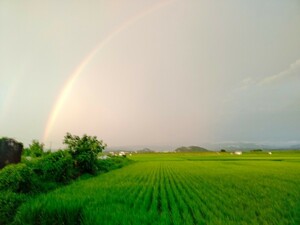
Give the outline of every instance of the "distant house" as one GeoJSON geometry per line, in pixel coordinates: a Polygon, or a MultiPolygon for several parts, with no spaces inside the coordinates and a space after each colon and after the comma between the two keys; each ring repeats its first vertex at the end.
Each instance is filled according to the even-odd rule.
{"type": "Polygon", "coordinates": [[[235,151],[234,154],[237,155],[242,155],[242,151],[235,151]]]}
{"type": "Polygon", "coordinates": [[[98,159],[105,160],[111,157],[107,156],[108,155],[102,155],[104,156],[99,156],[98,159]]]}
{"type": "Polygon", "coordinates": [[[125,156],[125,152],[121,151],[120,153],[119,151],[119,156],[125,156]]]}

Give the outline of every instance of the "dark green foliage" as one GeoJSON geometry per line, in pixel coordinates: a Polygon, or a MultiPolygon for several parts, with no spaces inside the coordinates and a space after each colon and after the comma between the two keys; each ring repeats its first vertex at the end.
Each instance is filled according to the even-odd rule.
{"type": "Polygon", "coordinates": [[[33,186],[32,178],[34,175],[33,171],[31,168],[24,164],[17,164],[15,165],[9,165],[4,168],[0,171],[0,191],[4,191],[9,190],[13,192],[20,193],[27,193],[31,191],[33,186]]]}
{"type": "Polygon", "coordinates": [[[45,224],[45,221],[50,224],[79,224],[81,215],[81,208],[72,208],[64,213],[61,213],[61,208],[56,207],[63,203],[60,201],[55,205],[51,211],[40,211],[33,215],[26,215],[30,218],[34,218],[34,220],[28,223],[26,219],[20,221],[17,215],[13,224],[12,222],[20,205],[25,202],[29,198],[41,193],[44,193],[62,186],[77,178],[81,175],[85,175],[81,179],[88,179],[87,175],[97,174],[97,172],[106,172],[113,169],[119,168],[129,163],[128,159],[121,157],[110,158],[107,160],[97,160],[98,153],[102,152],[106,146],[102,141],[98,141],[96,137],[92,137],[85,135],[81,138],[77,136],[67,133],[64,142],[69,148],[64,151],[61,150],[53,153],[43,151],[43,145],[37,141],[33,141],[23,155],[24,156],[23,163],[13,165],[9,165],[0,171],[0,225],[16,224],[45,224]],[[50,219],[44,220],[44,216],[48,213],[54,216],[50,219]],[[30,159],[26,159],[25,156],[30,156],[30,159]],[[75,214],[77,217],[70,217],[75,214]]]}
{"type": "Polygon", "coordinates": [[[29,145],[29,148],[25,148],[23,152],[24,157],[25,156],[36,157],[41,157],[44,153],[44,144],[39,142],[40,141],[34,140],[33,139],[32,144],[29,145]]]}
{"type": "Polygon", "coordinates": [[[7,140],[11,138],[5,137],[1,137],[0,140],[0,144],[3,142],[7,141],[7,140]]]}
{"type": "MultiPolygon", "coordinates": [[[[95,191],[100,194],[103,190],[113,188],[113,185],[107,187],[101,190],[97,188],[98,182],[94,183],[93,180],[98,179],[103,176],[96,177],[87,173],[79,177],[79,181],[73,183],[69,186],[58,189],[49,193],[51,193],[58,198],[49,197],[48,195],[42,195],[38,197],[41,200],[35,201],[35,199],[20,207],[13,224],[16,225],[22,225],[26,224],[30,225],[35,224],[51,225],[70,224],[86,224],[84,221],[86,215],[85,215],[86,207],[88,205],[99,200],[93,195],[95,191]],[[84,182],[89,180],[93,181],[88,191],[84,185],[76,195],[76,197],[72,196],[71,199],[59,194],[60,191],[64,191],[68,193],[72,193],[72,187],[84,184],[84,182]],[[92,194],[90,199],[88,193],[92,194]]],[[[132,162],[131,160],[123,157],[114,157],[104,160],[99,160],[98,162],[102,172],[106,172],[109,170],[116,169],[132,162]]],[[[108,202],[107,204],[98,205],[97,208],[101,209],[101,207],[111,207],[108,202]]],[[[124,211],[122,210],[114,209],[111,211],[118,211],[120,215],[124,211]]],[[[108,224],[106,223],[90,223],[93,224],[108,224]]],[[[103,208],[102,212],[106,210],[103,208]]],[[[116,195],[117,199],[118,195],[116,195]]]]}
{"type": "Polygon", "coordinates": [[[65,137],[64,136],[64,141],[63,143],[67,145],[68,149],[71,153],[75,162],[76,167],[80,170],[81,173],[92,173],[92,174],[96,173],[98,169],[97,166],[97,158],[98,154],[104,150],[106,146],[103,142],[98,140],[97,137],[93,136],[84,135],[81,137],[67,133],[65,137]]]}
{"type": "Polygon", "coordinates": [[[10,224],[12,221],[17,211],[19,206],[24,202],[26,201],[27,197],[27,195],[14,193],[10,191],[0,191],[0,225],[10,224]]]}
{"type": "Polygon", "coordinates": [[[250,150],[250,152],[262,152],[264,150],[260,149],[252,149],[254,150],[250,150]]]}
{"type": "Polygon", "coordinates": [[[221,149],[220,152],[226,152],[226,150],[225,149],[221,149]]]}
{"type": "Polygon", "coordinates": [[[76,172],[74,166],[74,162],[71,155],[68,151],[64,151],[60,150],[60,151],[55,152],[48,155],[39,160],[35,163],[34,164],[34,169],[35,173],[39,176],[41,180],[46,181],[63,182],[67,182],[71,180],[75,177],[76,177],[76,172]]]}
{"type": "Polygon", "coordinates": [[[99,172],[107,172],[114,169],[120,168],[130,163],[131,161],[125,157],[113,157],[103,160],[98,160],[98,162],[97,164],[99,172]]]}

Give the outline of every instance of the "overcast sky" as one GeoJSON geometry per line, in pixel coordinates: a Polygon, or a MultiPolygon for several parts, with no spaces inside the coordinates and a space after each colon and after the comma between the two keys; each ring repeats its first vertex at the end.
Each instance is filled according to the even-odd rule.
{"type": "Polygon", "coordinates": [[[146,0],[99,0],[79,1],[1,0],[0,8],[0,136],[13,137],[27,144],[33,139],[37,139],[52,147],[60,146],[65,133],[96,135],[110,146],[154,145],[163,146],[200,145],[205,142],[222,142],[233,141],[242,142],[300,142],[300,0],[254,0],[250,1],[238,0],[221,1],[217,0],[146,0]]]}

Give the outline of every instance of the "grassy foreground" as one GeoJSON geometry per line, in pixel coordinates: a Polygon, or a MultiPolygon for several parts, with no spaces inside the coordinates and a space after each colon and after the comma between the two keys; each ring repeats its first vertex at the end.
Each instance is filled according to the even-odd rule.
{"type": "Polygon", "coordinates": [[[20,207],[15,220],[15,224],[82,224],[86,225],[107,224],[207,224],[215,225],[222,224],[243,225],[257,224],[276,225],[300,225],[300,155],[297,151],[292,153],[274,153],[270,155],[263,153],[257,154],[251,153],[235,156],[229,154],[205,153],[147,154],[133,155],[132,159],[137,162],[126,167],[89,179],[76,182],[70,185],[33,199],[20,207]]]}

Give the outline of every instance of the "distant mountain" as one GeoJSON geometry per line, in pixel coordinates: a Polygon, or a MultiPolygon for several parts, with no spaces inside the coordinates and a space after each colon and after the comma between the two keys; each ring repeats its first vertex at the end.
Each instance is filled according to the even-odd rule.
{"type": "Polygon", "coordinates": [[[137,150],[137,152],[142,153],[151,153],[155,152],[155,151],[148,148],[145,148],[141,150],[137,150]]]}
{"type": "Polygon", "coordinates": [[[190,146],[188,147],[181,147],[174,150],[176,152],[207,152],[210,151],[202,147],[196,146],[190,146]]]}
{"type": "Polygon", "coordinates": [[[204,146],[208,148],[208,149],[217,150],[223,149],[228,150],[245,150],[262,149],[272,149],[273,147],[271,146],[259,144],[251,143],[233,142],[231,143],[217,143],[205,144],[204,146]]]}
{"type": "MultiPolygon", "coordinates": [[[[204,143],[198,143],[203,147],[196,146],[180,147],[178,151],[186,151],[190,152],[195,151],[219,151],[223,149],[230,151],[243,150],[247,151],[255,149],[270,150],[300,150],[300,141],[292,141],[294,142],[278,143],[266,142],[262,143],[242,142],[226,142],[204,143]]],[[[168,145],[170,146],[164,145],[166,146],[151,145],[149,146],[138,145],[134,146],[120,146],[110,147],[106,148],[105,152],[112,152],[110,151],[117,152],[122,151],[133,152],[137,151],[146,152],[153,152],[151,151],[160,152],[168,152],[176,150],[176,146],[168,145]]]]}
{"type": "Polygon", "coordinates": [[[218,150],[222,149],[234,151],[235,150],[251,150],[255,149],[270,150],[291,150],[300,149],[300,144],[296,144],[292,145],[288,143],[268,143],[260,144],[248,142],[229,142],[225,143],[207,143],[202,145],[209,149],[218,151],[218,150]]]}
{"type": "Polygon", "coordinates": [[[148,149],[152,151],[165,152],[167,152],[172,150],[176,147],[174,146],[167,146],[161,145],[163,146],[153,145],[148,146],[142,145],[134,145],[130,146],[111,146],[107,147],[105,151],[109,152],[110,151],[125,151],[129,152],[134,151],[142,151],[146,149],[148,149]]]}

